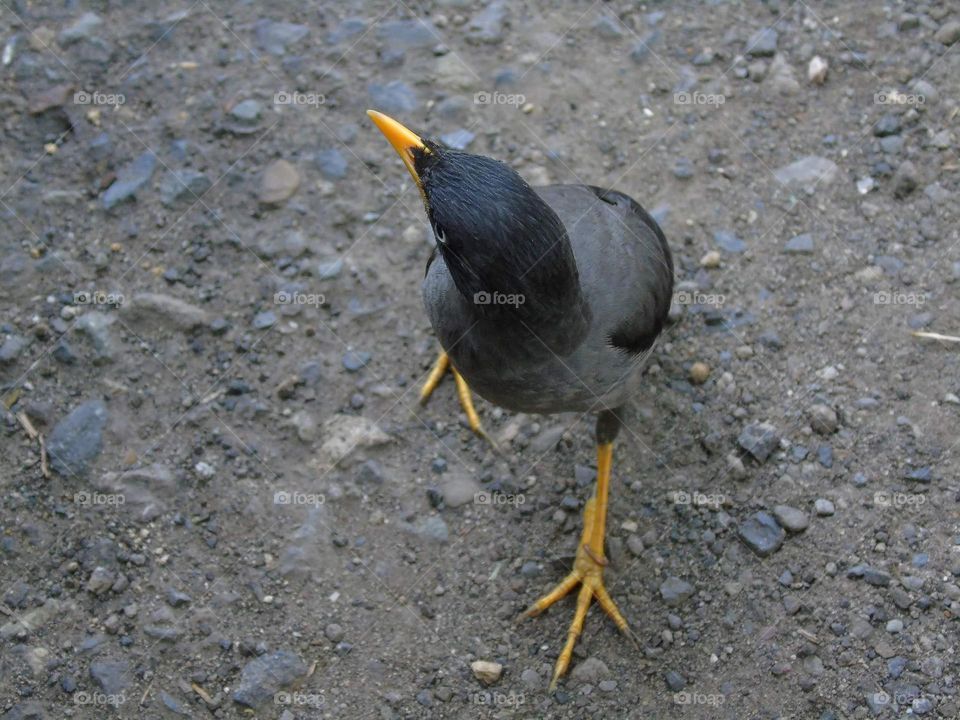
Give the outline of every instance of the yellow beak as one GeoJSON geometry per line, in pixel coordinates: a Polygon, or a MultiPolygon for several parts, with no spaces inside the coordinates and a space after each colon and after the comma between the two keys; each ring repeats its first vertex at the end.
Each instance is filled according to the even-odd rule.
{"type": "Polygon", "coordinates": [[[417,149],[426,150],[425,145],[420,137],[395,120],[379,112],[372,110],[367,110],[368,115],[385,136],[399,155],[419,188],[423,190],[421,181],[415,168],[412,150],[417,149]]]}

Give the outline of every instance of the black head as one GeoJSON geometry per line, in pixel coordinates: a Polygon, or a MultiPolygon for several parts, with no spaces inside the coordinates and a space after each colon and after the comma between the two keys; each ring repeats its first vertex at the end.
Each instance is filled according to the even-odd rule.
{"type": "Polygon", "coordinates": [[[501,307],[521,312],[546,303],[560,306],[562,297],[578,293],[579,286],[576,266],[565,228],[556,214],[512,168],[497,160],[452,149],[432,140],[424,140],[424,147],[412,150],[413,162],[423,192],[427,214],[434,232],[437,247],[462,295],[482,306],[481,311],[495,311],[501,307]]]}
{"type": "Polygon", "coordinates": [[[397,151],[421,191],[439,252],[468,310],[480,320],[489,320],[498,324],[502,336],[508,327],[521,334],[533,329],[555,353],[572,348],[589,325],[589,310],[581,293],[577,265],[565,227],[557,215],[515,171],[501,162],[449,148],[441,143],[422,138],[393,119],[373,110],[367,113],[397,151]]]}

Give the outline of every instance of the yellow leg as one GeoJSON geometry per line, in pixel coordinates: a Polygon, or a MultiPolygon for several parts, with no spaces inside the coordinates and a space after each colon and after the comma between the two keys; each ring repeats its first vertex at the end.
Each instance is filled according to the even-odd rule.
{"type": "Polygon", "coordinates": [[[452,365],[446,352],[441,352],[420,392],[420,403],[425,404],[442,379],[449,368],[455,379],[459,401],[467,417],[469,426],[474,433],[490,442],[494,449],[498,449],[496,443],[487,434],[483,428],[478,414],[472,400],[472,394],[466,381],[452,365]]]}
{"type": "Polygon", "coordinates": [[[598,445],[598,475],[595,493],[584,508],[584,527],[571,573],[552,590],[537,600],[521,615],[521,619],[538,615],[569,593],[578,584],[582,585],[578,594],[574,618],[569,630],[566,643],[557,660],[550,688],[551,693],[555,688],[559,679],[568,669],[575,644],[581,634],[586,614],[592,599],[596,598],[601,608],[613,619],[619,630],[633,639],[626,621],[604,587],[603,569],[607,562],[604,555],[604,542],[612,458],[612,442],[598,445]]]}
{"type": "Polygon", "coordinates": [[[420,393],[420,403],[425,404],[442,379],[449,366],[449,359],[446,352],[441,351],[420,393]]]}

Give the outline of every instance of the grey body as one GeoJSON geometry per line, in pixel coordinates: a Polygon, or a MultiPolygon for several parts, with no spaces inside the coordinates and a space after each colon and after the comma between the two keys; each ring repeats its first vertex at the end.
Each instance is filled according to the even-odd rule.
{"type": "Polygon", "coordinates": [[[478,313],[472,298],[465,298],[458,290],[440,253],[431,262],[422,286],[425,307],[440,342],[472,389],[489,401],[513,411],[546,413],[619,408],[639,387],[643,364],[650,351],[636,352],[615,345],[611,338],[618,336],[647,337],[651,346],[669,306],[672,289],[672,266],[668,249],[644,211],[623,194],[609,193],[602,200],[592,188],[579,185],[555,185],[533,189],[555,211],[566,228],[575,257],[582,292],[589,308],[590,326],[579,345],[560,357],[539,340],[537,328],[525,325],[522,341],[498,331],[497,321],[478,313]]]}

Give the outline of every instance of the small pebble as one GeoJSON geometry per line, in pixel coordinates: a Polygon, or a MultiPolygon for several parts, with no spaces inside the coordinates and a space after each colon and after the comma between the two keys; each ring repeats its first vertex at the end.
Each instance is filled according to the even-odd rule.
{"type": "Polygon", "coordinates": [[[827,499],[823,498],[818,498],[815,502],[815,510],[818,516],[825,517],[834,515],[835,510],[834,503],[827,499]]]}
{"type": "Polygon", "coordinates": [[[502,673],[503,667],[500,663],[489,661],[478,660],[471,663],[471,668],[474,675],[480,682],[486,685],[490,685],[496,683],[500,678],[502,673]]]}
{"type": "Polygon", "coordinates": [[[711,370],[709,366],[705,363],[697,361],[691,365],[689,373],[690,381],[696,385],[701,385],[709,378],[711,370]]]}

